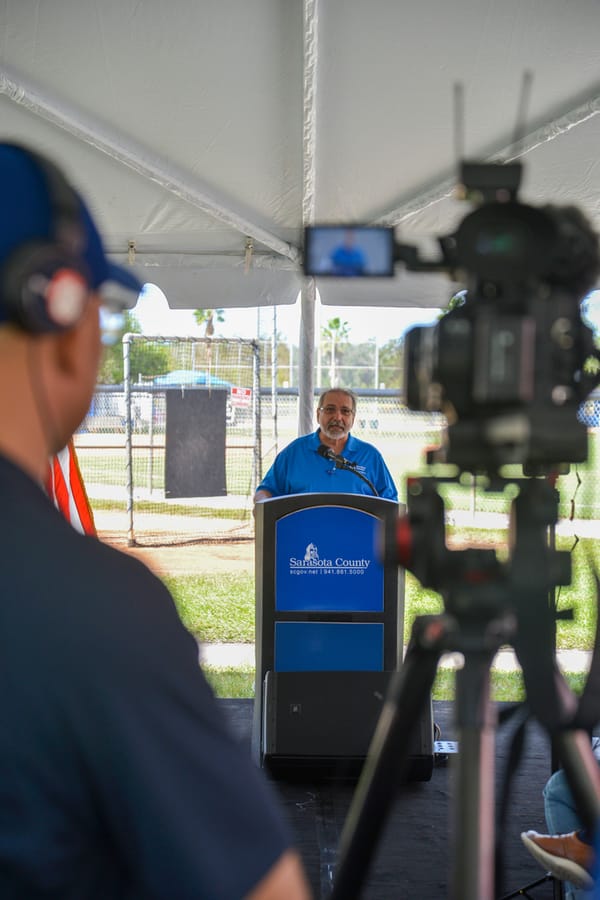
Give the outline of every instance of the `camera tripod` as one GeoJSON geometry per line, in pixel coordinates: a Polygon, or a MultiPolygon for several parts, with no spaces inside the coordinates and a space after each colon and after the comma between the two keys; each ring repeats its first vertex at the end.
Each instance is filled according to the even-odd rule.
{"type": "Polygon", "coordinates": [[[557,668],[554,643],[555,611],[548,598],[556,585],[570,584],[570,554],[548,547],[547,534],[558,519],[558,493],[544,478],[523,479],[511,509],[511,546],[509,562],[501,564],[494,550],[472,549],[450,550],[446,548],[444,506],[433,477],[408,480],[407,516],[399,520],[396,548],[387,548],[386,559],[392,554],[426,586],[440,591],[444,599],[444,613],[416,618],[402,668],[394,675],[342,833],[332,900],[359,898],[369,864],[406,767],[411,736],[423,707],[428,702],[441,654],[456,651],[462,653],[465,665],[456,673],[455,712],[459,746],[453,807],[450,897],[454,900],[491,900],[495,897],[494,708],[490,699],[490,667],[500,646],[513,645],[522,669],[529,709],[549,733],[563,765],[584,826],[594,829],[600,816],[600,771],[591,749],[588,731],[591,705],[598,719],[591,675],[579,704],[557,668]]]}

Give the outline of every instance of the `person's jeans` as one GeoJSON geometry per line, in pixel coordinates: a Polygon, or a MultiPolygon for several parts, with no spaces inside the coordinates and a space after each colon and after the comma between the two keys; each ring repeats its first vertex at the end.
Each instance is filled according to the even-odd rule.
{"type": "MultiPolygon", "coordinates": [[[[581,829],[582,824],[576,810],[572,794],[563,769],[558,769],[548,780],[543,790],[545,817],[549,834],[566,834],[581,829]]],[[[568,882],[564,882],[565,900],[581,900],[592,897],[592,893],[577,888],[568,882]]]]}

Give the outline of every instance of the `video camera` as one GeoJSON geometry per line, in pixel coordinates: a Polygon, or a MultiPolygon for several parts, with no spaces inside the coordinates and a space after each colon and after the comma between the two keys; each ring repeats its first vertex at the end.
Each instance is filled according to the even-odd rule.
{"type": "Polygon", "coordinates": [[[503,464],[522,464],[525,474],[537,474],[562,463],[581,462],[587,458],[587,429],[577,416],[580,404],[600,379],[600,359],[591,331],[581,318],[580,302],[595,284],[600,272],[599,239],[584,215],[576,207],[531,207],[517,201],[522,169],[520,163],[494,164],[462,162],[460,176],[462,196],[476,206],[452,234],[438,239],[441,257],[433,261],[421,259],[416,247],[394,241],[394,229],[359,225],[315,226],[305,230],[304,274],[319,277],[391,277],[396,263],[403,263],[410,271],[445,272],[465,286],[436,325],[410,329],[405,340],[405,398],[408,409],[444,412],[448,422],[445,447],[429,459],[456,464],[463,471],[496,473],[503,464]],[[346,271],[333,262],[337,258],[345,262],[346,271]]]}
{"type": "MultiPolygon", "coordinates": [[[[560,503],[553,476],[587,457],[587,428],[578,418],[579,406],[600,378],[600,360],[591,331],[581,317],[580,303],[595,284],[600,270],[599,239],[584,215],[575,207],[530,207],[517,201],[522,166],[463,162],[460,174],[462,194],[476,206],[452,234],[438,239],[441,257],[433,261],[422,259],[416,247],[395,242],[392,229],[345,225],[306,229],[304,274],[319,277],[390,277],[397,262],[416,272],[445,272],[464,286],[434,326],[414,328],[407,333],[404,350],[406,403],[411,410],[442,411],[448,419],[444,447],[428,454],[428,462],[452,463],[452,474],[407,478],[406,506],[385,554],[441,595],[445,612],[436,616],[416,616],[404,660],[394,676],[342,837],[332,900],[356,898],[382,822],[395,794],[389,785],[405,763],[416,711],[428,701],[441,653],[459,651],[464,661],[456,676],[456,724],[461,750],[456,759],[457,812],[455,816],[452,896],[478,900],[496,897],[493,868],[494,806],[481,800],[493,796],[494,775],[490,736],[493,725],[489,670],[500,646],[513,645],[523,672],[528,707],[551,734],[585,826],[593,829],[600,818],[600,782],[587,776],[597,771],[590,744],[580,740],[580,732],[596,724],[598,688],[591,674],[577,702],[557,666],[555,651],[556,618],[555,588],[571,582],[571,553],[556,549],[553,538],[560,503]],[[480,473],[485,491],[503,491],[512,481],[508,557],[504,559],[488,546],[451,548],[446,539],[445,503],[437,488],[441,482],[466,482],[461,473],[471,473],[473,488],[480,473]],[[524,478],[502,469],[521,465],[524,478]]],[[[600,641],[589,672],[600,672],[600,641]]]]}

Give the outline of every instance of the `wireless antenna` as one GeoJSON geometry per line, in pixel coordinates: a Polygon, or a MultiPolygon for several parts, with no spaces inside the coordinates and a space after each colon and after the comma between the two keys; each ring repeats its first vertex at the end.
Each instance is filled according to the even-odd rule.
{"type": "Polygon", "coordinates": [[[464,134],[465,130],[464,111],[464,87],[462,83],[456,82],[453,90],[454,98],[454,148],[457,165],[459,165],[464,153],[464,134]]]}
{"type": "Polygon", "coordinates": [[[521,155],[523,147],[525,135],[525,128],[533,81],[533,74],[530,70],[526,70],[523,75],[518,111],[513,140],[513,152],[509,159],[516,159],[521,155]]]}
{"type": "Polygon", "coordinates": [[[454,131],[454,148],[458,178],[458,183],[455,190],[455,196],[461,200],[466,198],[467,192],[462,175],[462,168],[464,153],[465,121],[464,114],[464,85],[460,82],[456,82],[453,89],[454,131]]]}

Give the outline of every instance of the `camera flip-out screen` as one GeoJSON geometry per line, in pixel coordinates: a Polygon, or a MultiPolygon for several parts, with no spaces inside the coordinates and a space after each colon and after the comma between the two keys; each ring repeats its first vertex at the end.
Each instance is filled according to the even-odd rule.
{"type": "Polygon", "coordinates": [[[394,228],[358,225],[352,226],[326,225],[318,225],[305,228],[304,261],[304,273],[309,276],[350,278],[363,277],[392,277],[394,273],[394,228]]]}

